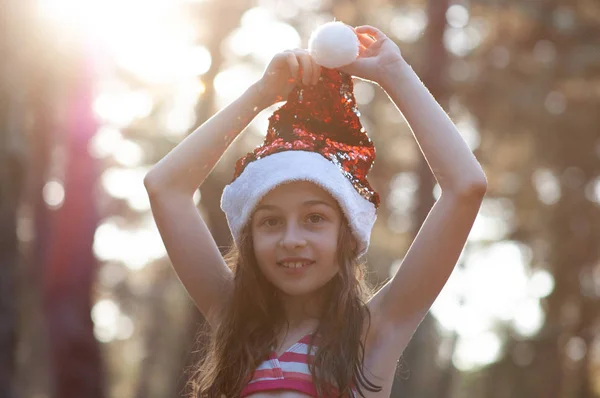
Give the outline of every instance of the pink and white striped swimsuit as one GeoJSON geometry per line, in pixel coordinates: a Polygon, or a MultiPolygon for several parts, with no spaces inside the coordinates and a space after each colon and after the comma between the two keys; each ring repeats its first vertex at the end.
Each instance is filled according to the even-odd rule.
{"type": "MultiPolygon", "coordinates": [[[[258,366],[248,383],[241,392],[240,398],[243,398],[251,394],[258,392],[284,390],[301,392],[312,397],[317,397],[317,391],[312,379],[308,364],[309,359],[308,350],[311,337],[310,334],[303,337],[296,343],[286,350],[282,355],[278,357],[275,351],[271,351],[267,360],[258,366]]],[[[314,357],[316,353],[317,347],[313,346],[310,357],[314,357]]],[[[357,392],[353,391],[353,396],[358,396],[357,392]]]]}

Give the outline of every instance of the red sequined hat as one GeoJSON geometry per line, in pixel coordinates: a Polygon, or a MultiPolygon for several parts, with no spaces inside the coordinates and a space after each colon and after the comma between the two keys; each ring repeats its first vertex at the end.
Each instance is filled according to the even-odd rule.
{"type": "Polygon", "coordinates": [[[350,76],[337,70],[322,67],[320,81],[317,85],[296,87],[289,95],[286,103],[274,112],[269,119],[269,127],[264,143],[237,161],[232,183],[225,188],[220,206],[226,214],[231,231],[236,241],[242,228],[249,219],[256,204],[271,190],[280,184],[292,181],[311,181],[328,191],[339,203],[360,245],[360,254],[364,254],[368,248],[370,233],[376,218],[376,210],[379,205],[379,196],[367,181],[367,175],[375,159],[375,147],[360,123],[358,110],[353,92],[353,83],[350,76]]]}

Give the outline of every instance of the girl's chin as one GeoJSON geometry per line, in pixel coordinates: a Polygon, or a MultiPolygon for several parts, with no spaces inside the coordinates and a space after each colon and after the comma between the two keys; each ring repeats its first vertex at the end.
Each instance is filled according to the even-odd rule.
{"type": "Polygon", "coordinates": [[[277,286],[279,291],[285,296],[294,297],[310,296],[318,291],[318,288],[302,287],[281,286],[277,286]]]}
{"type": "Polygon", "coordinates": [[[282,283],[273,283],[281,293],[288,296],[293,297],[310,296],[319,293],[322,287],[326,285],[327,281],[322,282],[324,283],[318,283],[308,284],[300,282],[282,283]]]}

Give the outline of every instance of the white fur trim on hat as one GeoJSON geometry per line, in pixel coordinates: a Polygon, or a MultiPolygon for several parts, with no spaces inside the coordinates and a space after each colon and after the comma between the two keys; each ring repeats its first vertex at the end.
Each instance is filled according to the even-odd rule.
{"type": "Polygon", "coordinates": [[[273,154],[249,163],[237,179],[225,187],[221,200],[221,209],[225,212],[229,226],[235,241],[239,244],[239,235],[243,227],[249,220],[255,207],[266,194],[276,187],[284,183],[294,181],[311,181],[326,190],[336,199],[347,219],[350,227],[359,243],[359,256],[367,252],[371,231],[376,219],[376,209],[374,204],[360,195],[349,180],[345,177],[337,166],[318,153],[306,151],[291,150],[273,154]]]}
{"type": "Polygon", "coordinates": [[[350,64],[355,61],[359,54],[359,48],[360,44],[357,36],[351,27],[341,22],[340,21],[326,23],[318,28],[311,34],[308,45],[308,50],[310,54],[314,59],[316,63],[324,67],[332,69],[341,67],[350,64]]]}

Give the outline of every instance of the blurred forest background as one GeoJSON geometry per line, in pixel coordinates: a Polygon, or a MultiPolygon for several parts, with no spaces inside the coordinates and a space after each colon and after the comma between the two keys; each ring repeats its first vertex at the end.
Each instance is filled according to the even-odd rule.
{"type": "MultiPolygon", "coordinates": [[[[543,398],[600,397],[600,0],[25,0],[2,0],[0,18],[0,398],[63,398],[180,397],[185,394],[186,368],[195,363],[196,335],[203,322],[172,270],[153,222],[142,180],[148,169],[196,127],[258,79],[273,53],[287,48],[306,47],[311,30],[334,18],[352,25],[373,24],[394,39],[429,89],[448,112],[487,173],[488,192],[458,266],[406,350],[392,396],[406,398],[543,398]]],[[[368,257],[373,284],[386,280],[397,267],[439,192],[406,123],[381,89],[369,83],[356,81],[355,91],[363,123],[379,151],[369,179],[383,198],[368,257]]],[[[230,244],[229,230],[218,204],[223,187],[232,179],[234,160],[262,142],[271,109],[264,111],[234,143],[196,197],[199,208],[223,250],[230,244]]]]}

